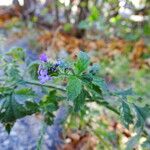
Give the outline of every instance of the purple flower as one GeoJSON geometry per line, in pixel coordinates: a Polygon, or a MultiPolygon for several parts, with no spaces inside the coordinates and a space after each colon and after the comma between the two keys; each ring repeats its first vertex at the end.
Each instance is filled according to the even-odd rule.
{"type": "Polygon", "coordinates": [[[39,58],[41,61],[46,62],[47,62],[48,59],[46,54],[44,53],[42,53],[39,58]]]}
{"type": "Polygon", "coordinates": [[[48,76],[48,71],[42,68],[40,67],[42,66],[39,66],[38,75],[39,73],[38,79],[39,79],[41,84],[43,84],[47,81],[51,79],[49,75],[48,76]]]}

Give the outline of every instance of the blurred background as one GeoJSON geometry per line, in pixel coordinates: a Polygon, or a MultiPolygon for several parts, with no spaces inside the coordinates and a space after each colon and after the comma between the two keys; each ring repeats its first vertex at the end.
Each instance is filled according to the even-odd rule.
{"type": "MultiPolygon", "coordinates": [[[[12,48],[17,47],[22,47],[27,52],[27,56],[30,62],[37,59],[39,54],[44,52],[51,58],[65,58],[69,56],[73,57],[75,53],[81,50],[86,51],[91,57],[91,61],[100,64],[101,69],[100,72],[101,76],[106,80],[110,89],[112,90],[132,87],[137,95],[136,100],[130,97],[130,101],[134,102],[143,106],[147,104],[150,105],[150,49],[150,0],[0,0],[0,53],[2,54],[12,48]]],[[[119,150],[124,149],[127,140],[135,133],[126,129],[122,126],[114,114],[94,105],[84,120],[79,119],[70,118],[70,123],[65,125],[66,137],[64,150],[104,150],[114,149],[119,150]]],[[[6,133],[2,125],[0,128],[0,149],[7,150],[19,149],[17,150],[35,149],[40,129],[39,118],[36,116],[31,116],[20,120],[16,123],[10,135],[6,133]]],[[[48,128],[45,135],[44,149],[48,149],[49,141],[48,134],[49,130],[48,128]]],[[[143,149],[140,145],[136,149],[143,149]]]]}

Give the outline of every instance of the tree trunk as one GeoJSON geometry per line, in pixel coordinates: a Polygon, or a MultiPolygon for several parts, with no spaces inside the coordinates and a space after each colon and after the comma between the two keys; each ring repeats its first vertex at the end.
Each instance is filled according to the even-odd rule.
{"type": "Polygon", "coordinates": [[[59,11],[58,4],[58,0],[54,0],[55,10],[55,17],[56,23],[58,26],[59,22],[59,11]]]}
{"type": "Polygon", "coordinates": [[[24,3],[22,11],[24,12],[22,12],[23,14],[23,18],[25,19],[29,19],[31,15],[32,16],[33,16],[36,8],[37,1],[35,0],[24,0],[24,3]]]}
{"type": "MultiPolygon", "coordinates": [[[[76,25],[77,25],[81,22],[79,21],[85,20],[87,17],[89,11],[88,6],[88,0],[80,0],[79,6],[78,7],[79,11],[80,11],[78,16],[80,16],[77,18],[76,25]]],[[[77,30],[76,36],[79,38],[83,37],[85,32],[85,30],[83,29],[79,29],[81,30],[77,30]]]]}
{"type": "Polygon", "coordinates": [[[65,18],[67,23],[70,23],[70,17],[69,16],[71,12],[71,9],[67,9],[66,7],[65,12],[65,18]]]}
{"type": "Polygon", "coordinates": [[[88,6],[88,0],[81,0],[78,7],[79,11],[80,11],[78,16],[79,16],[77,20],[77,24],[81,21],[86,19],[87,16],[89,11],[88,6]]]}

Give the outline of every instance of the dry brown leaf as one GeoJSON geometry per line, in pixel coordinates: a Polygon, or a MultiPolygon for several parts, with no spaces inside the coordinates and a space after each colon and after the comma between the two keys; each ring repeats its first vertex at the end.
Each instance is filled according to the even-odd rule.
{"type": "Polygon", "coordinates": [[[139,59],[144,52],[145,48],[144,40],[142,39],[141,39],[136,43],[135,44],[134,49],[131,55],[132,60],[135,62],[139,59]]]}
{"type": "Polygon", "coordinates": [[[97,40],[96,43],[98,49],[104,48],[106,45],[104,40],[97,40]]]}

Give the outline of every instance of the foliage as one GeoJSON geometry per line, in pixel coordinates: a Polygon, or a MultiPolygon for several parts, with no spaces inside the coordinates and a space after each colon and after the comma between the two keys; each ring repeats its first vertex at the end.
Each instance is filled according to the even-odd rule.
{"type": "MultiPolygon", "coordinates": [[[[113,92],[108,89],[107,85],[103,79],[99,74],[98,65],[94,64],[90,64],[90,57],[86,53],[82,51],[78,53],[77,58],[69,62],[62,60],[53,61],[49,60],[45,54],[40,55],[40,61],[33,62],[27,66],[24,64],[26,63],[25,54],[23,50],[19,48],[12,50],[5,55],[1,57],[1,69],[3,74],[0,79],[0,120],[5,126],[8,133],[16,120],[25,116],[37,113],[41,113],[44,117],[45,123],[49,125],[53,124],[55,113],[58,109],[60,105],[64,104],[69,108],[69,112],[72,112],[68,116],[74,115],[83,118],[86,116],[86,112],[90,107],[90,103],[94,102],[101,106],[102,106],[113,112],[120,117],[122,122],[126,128],[130,128],[130,125],[134,125],[137,134],[130,142],[133,146],[137,143],[139,138],[143,136],[147,137],[149,136],[147,132],[145,132],[145,122],[148,117],[150,117],[150,106],[148,105],[141,107],[134,103],[128,100],[129,96],[134,98],[134,94],[131,88],[129,89],[117,90],[113,92]],[[22,70],[22,65],[26,66],[22,70]],[[56,79],[59,86],[55,83],[56,79]],[[36,86],[39,87],[37,92],[36,86]],[[115,100],[116,103],[112,102],[115,100]],[[39,83],[38,78],[40,81],[39,83]]],[[[66,120],[61,121],[65,122],[66,120]]],[[[146,145],[145,143],[142,144],[146,145]]]]}

